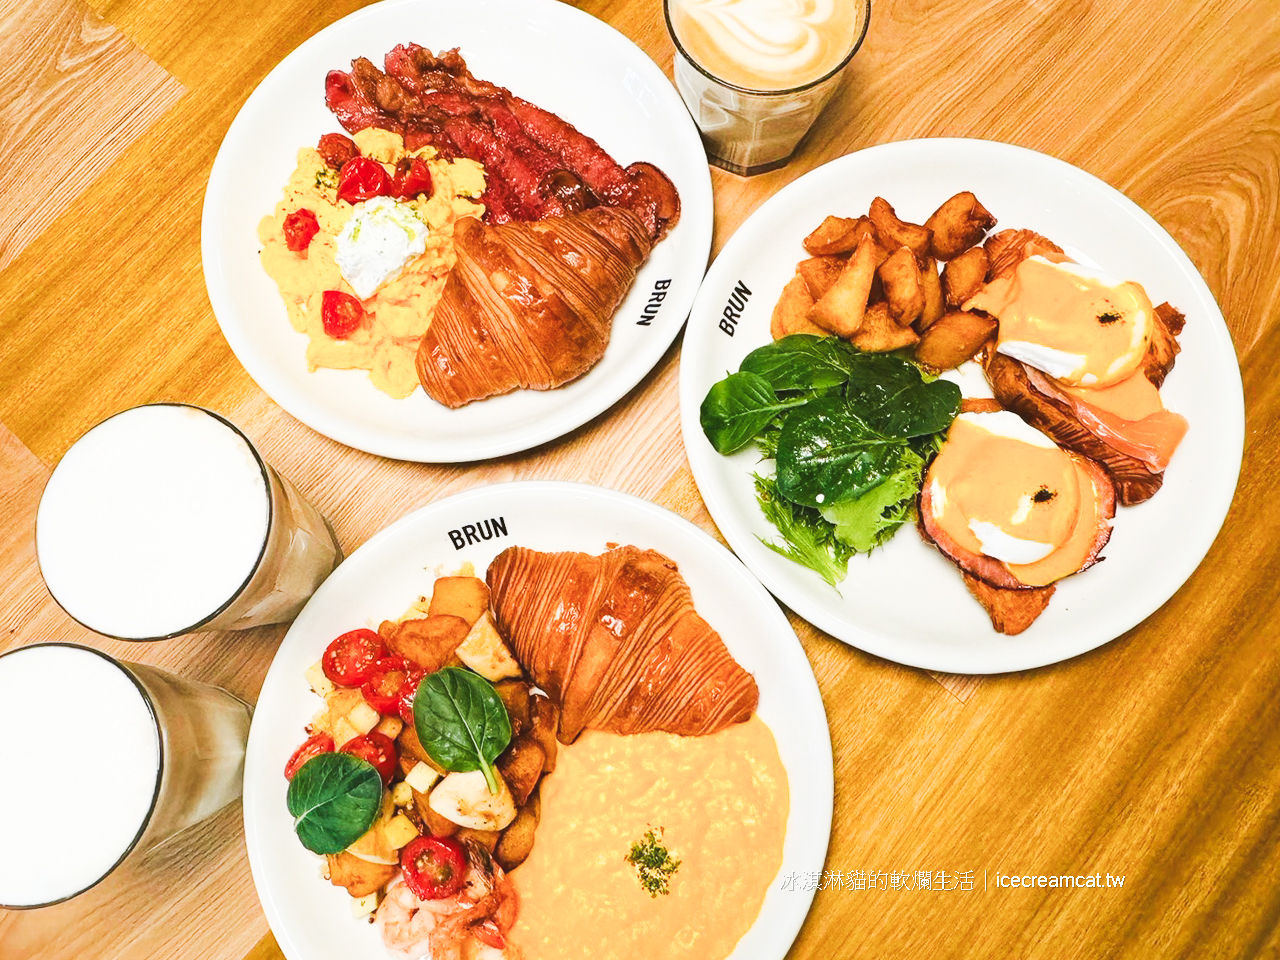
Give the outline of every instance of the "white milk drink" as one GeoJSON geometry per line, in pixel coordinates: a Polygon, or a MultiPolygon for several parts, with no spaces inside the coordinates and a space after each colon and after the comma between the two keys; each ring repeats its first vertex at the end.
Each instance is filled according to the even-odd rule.
{"type": "Polygon", "coordinates": [[[80,438],[66,453],[50,476],[37,513],[36,535],[39,566],[51,594],[69,615],[100,634],[126,639],[159,639],[198,629],[236,629],[291,619],[341,558],[341,550],[323,517],[277,474],[234,426],[211,412],[179,403],[136,407],[103,421],[80,438]]]}
{"type": "Polygon", "coordinates": [[[240,794],[245,743],[251,714],[248,705],[222,690],[180,679],[150,667],[120,663],[94,649],[69,644],[51,643],[18,647],[0,656],[0,728],[10,733],[0,739],[0,767],[4,772],[0,803],[0,905],[17,909],[65,901],[98,883],[131,853],[141,853],[224,806],[240,794]],[[76,749],[57,751],[48,732],[51,715],[76,749]]]}
{"type": "Polygon", "coordinates": [[[711,162],[745,176],[778,167],[788,160],[836,88],[840,74],[859,47],[869,24],[870,0],[664,0],[667,27],[676,47],[674,66],[676,84],[702,134],[711,162]]]}

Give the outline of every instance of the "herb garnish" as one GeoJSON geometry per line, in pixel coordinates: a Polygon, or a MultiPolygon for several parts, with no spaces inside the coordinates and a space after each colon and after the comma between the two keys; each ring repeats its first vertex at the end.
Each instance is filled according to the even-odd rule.
{"type": "Polygon", "coordinates": [[[1056,492],[1049,490],[1046,486],[1042,486],[1032,497],[1033,502],[1040,503],[1050,502],[1056,496],[1056,492]]]}
{"type": "Polygon", "coordinates": [[[661,841],[661,826],[656,833],[651,827],[641,840],[633,842],[629,853],[625,859],[636,868],[642,887],[653,897],[670,894],[669,881],[681,864],[681,860],[673,858],[661,841]]]}
{"type": "Polygon", "coordinates": [[[413,708],[415,729],[424,749],[435,762],[448,771],[483,771],[490,792],[497,795],[499,788],[493,768],[494,761],[510,742],[512,732],[509,715],[501,699],[490,682],[472,671],[457,667],[446,667],[424,677],[417,688],[413,708]]]}
{"type": "Polygon", "coordinates": [[[1105,325],[1122,320],[1122,314],[1117,311],[1107,311],[1098,315],[1097,319],[1099,323],[1105,325]]]}
{"type": "Polygon", "coordinates": [[[307,849],[319,854],[334,854],[342,851],[368,831],[376,819],[382,803],[383,785],[381,776],[373,765],[348,753],[330,752],[315,756],[302,765],[289,782],[286,800],[299,839],[307,849]]]}
{"type": "Polygon", "coordinates": [[[854,552],[868,552],[889,540],[899,527],[915,519],[915,501],[926,467],[959,409],[960,387],[944,379],[926,380],[919,367],[899,354],[864,353],[840,338],[792,334],[749,353],[738,371],[713,386],[702,403],[700,415],[703,431],[718,452],[729,455],[754,442],[764,460],[774,460],[774,475],[756,474],[755,483],[760,508],[782,536],[782,545],[761,540],[775,551],[815,570],[834,587],[845,576],[848,561],[854,552]]]}
{"type": "Polygon", "coordinates": [[[327,166],[317,172],[315,176],[315,185],[317,189],[336,189],[339,185],[339,179],[338,172],[327,166]]]}

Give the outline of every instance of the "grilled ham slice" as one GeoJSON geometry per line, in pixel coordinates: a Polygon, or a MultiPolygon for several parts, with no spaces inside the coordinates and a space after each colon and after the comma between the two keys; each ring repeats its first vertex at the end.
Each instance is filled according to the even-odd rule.
{"type": "Polygon", "coordinates": [[[601,359],[609,342],[613,316],[653,246],[643,221],[628,209],[596,206],[580,212],[535,222],[513,221],[493,227],[471,217],[459,220],[453,236],[458,260],[448,278],[427,332],[420,342],[417,363],[420,382],[430,397],[451,408],[521,388],[550,390],[581,376],[601,359]]]}
{"type": "Polygon", "coordinates": [[[497,624],[533,681],[560,707],[558,740],[571,744],[585,728],[626,734],[661,731],[687,736],[705,735],[749,718],[758,703],[758,690],[754,679],[733,658],[716,632],[695,612],[690,591],[673,561],[654,551],[624,545],[597,556],[573,552],[545,553],[522,547],[511,547],[495,557],[486,574],[497,624]]]}

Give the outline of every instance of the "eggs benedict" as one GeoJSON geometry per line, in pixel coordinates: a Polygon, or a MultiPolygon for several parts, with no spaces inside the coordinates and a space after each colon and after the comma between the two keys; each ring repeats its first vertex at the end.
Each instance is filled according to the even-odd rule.
{"type": "Polygon", "coordinates": [[[1041,245],[990,281],[964,304],[965,309],[983,311],[999,321],[996,345],[987,358],[986,373],[996,399],[1063,446],[1103,464],[1117,483],[1122,504],[1137,503],[1150,497],[1160,487],[1164,471],[1187,429],[1186,419],[1166,409],[1158,389],[1178,350],[1176,337],[1185,319],[1167,303],[1154,308],[1143,287],[1070,261],[1055,250],[1041,245]]]}
{"type": "Polygon", "coordinates": [[[1013,413],[1004,410],[970,411],[957,415],[941,449],[926,473],[920,497],[919,524],[923,536],[971,577],[1004,592],[1047,587],[1095,563],[1110,536],[1115,507],[1115,487],[1100,465],[1062,448],[1013,413]]]}

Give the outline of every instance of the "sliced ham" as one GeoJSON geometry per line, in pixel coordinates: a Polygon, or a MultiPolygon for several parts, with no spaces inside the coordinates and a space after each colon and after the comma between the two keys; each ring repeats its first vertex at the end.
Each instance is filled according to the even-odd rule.
{"type": "Polygon", "coordinates": [[[643,222],[626,208],[596,207],[581,212],[531,223],[513,221],[494,227],[470,217],[458,221],[454,236],[457,261],[447,280],[431,324],[419,345],[417,367],[420,381],[430,397],[451,408],[521,388],[549,390],[577,378],[601,359],[609,342],[613,316],[651,250],[651,240],[643,222]]]}
{"type": "Polygon", "coordinates": [[[624,545],[597,556],[574,552],[545,553],[522,547],[507,548],[489,565],[487,576],[496,622],[531,678],[560,708],[558,740],[570,744],[587,728],[626,734],[661,731],[687,736],[705,735],[749,718],[758,703],[758,690],[754,679],[735,661],[717,633],[694,609],[692,596],[675,563],[655,551],[624,545]]]}

